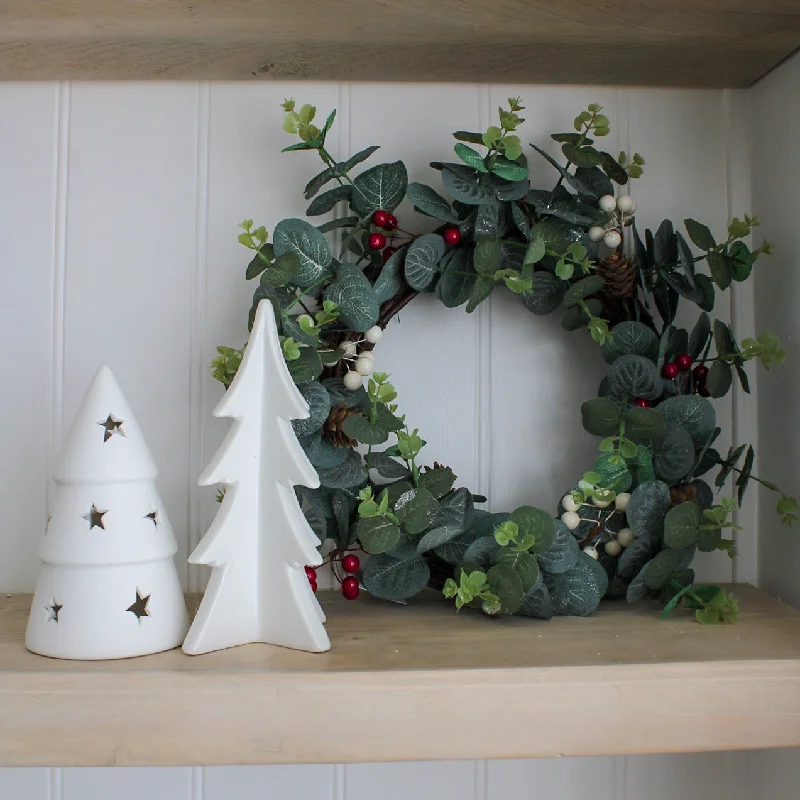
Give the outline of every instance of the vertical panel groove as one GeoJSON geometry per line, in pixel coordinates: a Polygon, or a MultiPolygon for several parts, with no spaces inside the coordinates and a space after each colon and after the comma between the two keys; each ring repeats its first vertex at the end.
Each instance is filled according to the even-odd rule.
{"type": "Polygon", "coordinates": [[[346,782],[346,765],[342,764],[334,764],[332,771],[332,781],[331,796],[332,800],[346,800],[347,793],[346,782]]]}
{"type": "MultiPolygon", "coordinates": [[[[492,295],[478,307],[478,316],[476,354],[475,384],[477,417],[476,425],[478,449],[477,458],[478,492],[489,498],[489,506],[492,507],[492,432],[491,428],[492,410],[491,395],[492,295]]],[[[491,101],[490,86],[486,84],[477,86],[479,130],[486,130],[490,123],[491,111],[491,101]]]]}
{"type": "MultiPolygon", "coordinates": [[[[202,498],[197,479],[203,467],[203,420],[205,416],[203,382],[206,373],[203,361],[203,333],[205,326],[207,283],[207,228],[208,214],[210,95],[208,82],[201,82],[198,86],[196,155],[197,161],[196,178],[194,248],[194,265],[190,330],[190,372],[189,381],[190,403],[189,421],[188,518],[188,554],[192,552],[201,538],[202,498]]],[[[200,567],[186,563],[185,574],[188,587],[194,591],[200,590],[200,567]]]]}
{"type": "Polygon", "coordinates": [[[53,473],[56,459],[60,451],[63,433],[63,395],[64,381],[66,262],[67,200],[69,173],[69,146],[71,83],[62,81],[58,86],[55,154],[56,176],[56,189],[54,203],[54,227],[52,297],[52,338],[50,357],[51,378],[50,383],[50,408],[46,498],[49,512],[52,491],[50,477],[53,473]]]}
{"type": "Polygon", "coordinates": [[[204,788],[205,768],[203,767],[195,766],[190,768],[190,773],[189,777],[190,785],[190,800],[204,800],[204,788]]]}
{"type": "Polygon", "coordinates": [[[63,796],[63,777],[62,768],[51,768],[49,778],[49,800],[62,800],[63,796]]]}
{"type": "Polygon", "coordinates": [[[487,800],[488,796],[488,776],[487,761],[484,759],[474,761],[474,800],[487,800]]]}

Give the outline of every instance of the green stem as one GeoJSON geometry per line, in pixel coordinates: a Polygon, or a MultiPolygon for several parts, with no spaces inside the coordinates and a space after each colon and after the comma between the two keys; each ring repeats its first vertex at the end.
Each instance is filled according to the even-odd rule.
{"type": "Polygon", "coordinates": [[[296,304],[302,304],[302,297],[310,291],[318,286],[322,285],[333,277],[333,275],[326,271],[325,276],[321,278],[310,286],[305,288],[304,294],[299,295],[284,309],[285,313],[292,309],[296,304]]]}

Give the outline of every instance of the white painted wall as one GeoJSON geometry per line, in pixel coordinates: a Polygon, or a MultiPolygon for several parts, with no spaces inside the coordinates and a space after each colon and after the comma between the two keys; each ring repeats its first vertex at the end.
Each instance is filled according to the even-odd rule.
{"type": "MultiPolygon", "coordinates": [[[[469,85],[247,84],[0,84],[0,340],[6,343],[5,391],[0,396],[0,440],[12,458],[0,459],[0,500],[6,516],[0,535],[0,591],[30,591],[36,574],[35,541],[46,517],[49,469],[93,371],[104,361],[113,368],[144,430],[161,471],[159,485],[179,541],[182,573],[187,587],[200,588],[204,576],[183,566],[185,554],[199,540],[215,510],[212,491],[199,491],[195,478],[219,445],[226,425],[210,415],[222,389],[207,376],[215,345],[243,343],[252,287],[242,279],[248,256],[236,242],[237,222],[249,216],[272,228],[280,218],[303,214],[302,185],[319,169],[311,156],[278,152],[290,140],[281,130],[280,101],[288,95],[340,113],[329,145],[342,156],[368,144],[382,144],[382,159],[404,158],[413,179],[436,183],[427,161],[448,157],[454,128],[484,128],[507,96],[521,94],[528,108],[525,136],[544,145],[548,131],[568,130],[574,115],[592,101],[601,102],[616,123],[608,149],[639,150],[647,159],[646,176],[634,186],[642,226],[691,215],[720,230],[730,216],[750,207],[746,95],[736,92],[469,85]]],[[[489,494],[497,510],[527,501],[550,508],[591,459],[595,442],[580,431],[579,402],[592,394],[603,371],[595,347],[581,334],[564,335],[556,319],[534,318],[500,293],[473,315],[440,309],[423,297],[400,316],[380,346],[380,365],[393,373],[404,411],[429,441],[429,458],[449,463],[466,485],[489,494]]],[[[473,796],[478,800],[551,797],[667,800],[705,792],[741,800],[749,756],[721,754],[585,760],[249,768],[0,771],[1,800],[161,800],[279,800],[283,798],[443,798],[473,796]]],[[[754,578],[756,546],[751,524],[740,545],[744,556],[735,567],[738,578],[754,578]]],[[[718,414],[725,430],[748,425],[744,407],[722,403],[718,414]]],[[[720,557],[702,560],[703,578],[730,580],[731,565],[720,557]]],[[[735,298],[733,312],[746,320],[753,305],[745,290],[735,298]]],[[[534,161],[534,180],[553,181],[548,166],[534,161]]],[[[418,228],[426,223],[402,208],[401,217],[418,228]]]]}

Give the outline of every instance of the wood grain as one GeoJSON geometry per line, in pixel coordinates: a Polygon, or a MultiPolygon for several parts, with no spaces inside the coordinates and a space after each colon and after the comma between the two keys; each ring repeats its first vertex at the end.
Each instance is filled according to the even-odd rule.
{"type": "Polygon", "coordinates": [[[321,0],[174,0],[156,3],[145,0],[0,0],[0,79],[245,79],[249,78],[331,80],[572,83],[733,87],[748,86],[800,46],[800,13],[794,0],[769,0],[756,4],[727,0],[634,0],[620,5],[594,0],[499,0],[490,4],[482,0],[407,0],[401,3],[348,0],[332,3],[321,0]]]}
{"type": "Polygon", "coordinates": [[[510,618],[491,621],[474,614],[455,615],[438,597],[429,595],[405,607],[365,600],[347,605],[337,594],[324,599],[333,650],[316,656],[265,645],[251,645],[198,657],[187,657],[179,651],[115,662],[65,662],[38,657],[24,650],[23,637],[29,596],[19,595],[0,600],[0,765],[141,765],[301,763],[603,755],[763,748],[800,745],[800,613],[748,586],[736,588],[745,611],[737,626],[701,629],[686,613],[660,623],[654,608],[608,603],[592,619],[562,618],[546,623],[510,618]],[[342,708],[348,709],[348,736],[341,736],[342,708]]]}

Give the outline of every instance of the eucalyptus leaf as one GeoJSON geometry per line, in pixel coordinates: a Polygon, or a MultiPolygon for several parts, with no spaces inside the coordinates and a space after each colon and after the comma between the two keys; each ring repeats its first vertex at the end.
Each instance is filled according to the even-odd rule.
{"type": "Polygon", "coordinates": [[[300,270],[300,260],[296,253],[292,252],[288,252],[280,256],[261,273],[260,283],[267,286],[276,287],[282,286],[296,278],[300,270]]]}
{"type": "Polygon", "coordinates": [[[401,531],[398,525],[385,517],[377,516],[360,518],[356,526],[356,533],[365,551],[371,554],[378,554],[385,553],[393,549],[401,537],[401,531]]]}
{"type": "Polygon", "coordinates": [[[419,540],[417,544],[417,552],[423,553],[440,546],[456,538],[465,532],[462,529],[445,525],[434,528],[423,535],[419,540]]]}
{"type": "Polygon", "coordinates": [[[671,420],[666,421],[666,432],[664,436],[654,440],[654,466],[657,476],[668,483],[674,483],[688,474],[692,469],[695,459],[695,451],[692,439],[688,431],[681,425],[671,420]]]}
{"type": "Polygon", "coordinates": [[[351,449],[342,463],[330,468],[316,468],[322,486],[342,489],[357,486],[366,482],[368,475],[362,461],[361,455],[351,449]]]}
{"type": "Polygon", "coordinates": [[[342,430],[345,435],[363,444],[374,446],[386,442],[389,437],[388,431],[380,425],[371,423],[366,417],[358,414],[347,416],[342,425],[342,430]]]}
{"type": "Polygon", "coordinates": [[[650,590],[644,580],[644,569],[631,581],[626,592],[626,599],[628,603],[634,603],[639,602],[645,598],[650,594],[650,590]]]}
{"type": "Polygon", "coordinates": [[[506,180],[513,182],[517,182],[525,179],[528,175],[528,167],[519,163],[510,160],[503,156],[497,156],[491,168],[491,172],[506,180]]]}
{"type": "Polygon", "coordinates": [[[532,277],[532,288],[520,295],[520,300],[527,310],[538,315],[546,315],[552,313],[562,304],[567,288],[567,284],[556,277],[552,273],[544,271],[535,271],[532,277]]]}
{"type": "Polygon", "coordinates": [[[297,359],[287,362],[288,369],[293,380],[298,386],[314,380],[319,377],[323,369],[322,362],[316,349],[308,347],[304,347],[300,349],[300,355],[297,359]]]}
{"type": "Polygon", "coordinates": [[[331,408],[330,397],[327,390],[318,381],[313,381],[300,387],[300,391],[309,408],[309,417],[305,419],[294,419],[292,424],[295,435],[302,437],[311,435],[319,430],[328,417],[331,408]]]}
{"type": "MultiPolygon", "coordinates": [[[[422,472],[419,479],[419,486],[429,491],[438,499],[449,493],[455,480],[455,476],[452,470],[448,467],[439,467],[422,472]]],[[[465,508],[467,501],[464,500],[465,508]]]]}
{"type": "Polygon", "coordinates": [[[482,173],[488,172],[482,156],[474,149],[460,142],[456,142],[454,149],[459,158],[468,166],[482,173]]]}
{"type": "Polygon", "coordinates": [[[301,439],[301,443],[305,453],[312,465],[318,470],[321,468],[326,469],[330,469],[338,466],[344,462],[348,457],[351,451],[345,447],[336,447],[328,440],[322,438],[320,433],[318,432],[312,436],[301,439]]]}
{"type": "Polygon", "coordinates": [[[566,294],[563,301],[565,306],[569,307],[577,305],[589,296],[597,293],[603,288],[604,284],[603,279],[596,275],[592,275],[582,279],[571,285],[566,294]]]}
{"type": "Polygon", "coordinates": [[[555,574],[545,573],[545,582],[552,598],[555,613],[560,615],[587,616],[595,611],[608,587],[608,575],[598,561],[584,553],[579,553],[575,565],[563,574],[555,574]]]}
{"type": "Polygon", "coordinates": [[[381,452],[372,452],[369,457],[369,463],[371,468],[375,469],[378,474],[383,478],[396,480],[410,477],[410,472],[406,466],[401,462],[381,452]]]}
{"type": "Polygon", "coordinates": [[[664,542],[667,546],[677,550],[693,547],[697,541],[698,531],[701,515],[700,506],[693,502],[684,502],[670,509],[666,515],[665,522],[664,542]]]}
{"type": "Polygon", "coordinates": [[[353,181],[353,191],[351,203],[354,210],[362,217],[370,216],[375,210],[384,210],[391,214],[404,198],[408,184],[407,169],[401,160],[391,163],[380,164],[361,173],[353,181]]]}
{"type": "Polygon", "coordinates": [[[359,332],[364,332],[377,323],[379,312],[379,304],[372,286],[361,270],[354,265],[346,263],[341,265],[337,277],[327,288],[325,292],[325,299],[335,302],[339,309],[340,317],[351,330],[359,332]]]}
{"type": "Polygon", "coordinates": [[[662,402],[657,409],[634,406],[626,410],[623,416],[625,424],[625,433],[629,438],[641,440],[649,440],[663,436],[666,431],[666,424],[661,412],[662,402]]]}
{"type": "Polygon", "coordinates": [[[499,201],[493,198],[480,204],[475,222],[474,238],[479,239],[485,236],[500,236],[503,232],[503,208],[499,201]]]}
{"type": "Polygon", "coordinates": [[[605,361],[609,364],[613,364],[616,359],[624,355],[635,355],[642,356],[653,362],[657,360],[659,349],[659,342],[656,333],[646,325],[637,321],[624,321],[619,323],[612,328],[612,337],[603,347],[603,354],[605,361]]]}
{"type": "Polygon", "coordinates": [[[505,613],[514,614],[522,606],[523,594],[522,580],[514,569],[504,564],[495,564],[486,573],[487,581],[491,589],[498,597],[505,613]]]}
{"type": "Polygon", "coordinates": [[[617,562],[617,574],[624,580],[632,580],[655,555],[659,551],[660,541],[654,537],[641,536],[633,541],[630,545],[623,550],[617,562]]]}
{"type": "Polygon", "coordinates": [[[435,294],[446,308],[455,308],[468,301],[477,277],[471,263],[471,251],[465,248],[458,248],[445,256],[441,263],[442,272],[436,285],[435,294]]]}
{"type": "Polygon", "coordinates": [[[369,158],[372,154],[378,150],[380,146],[369,146],[350,157],[345,164],[342,172],[347,173],[355,166],[369,158]]]}
{"type": "Polygon", "coordinates": [[[364,569],[362,580],[364,587],[371,595],[383,599],[396,602],[405,600],[421,591],[427,584],[430,579],[430,569],[424,558],[418,555],[400,561],[388,554],[380,554],[369,559],[364,569]]]}
{"type": "Polygon", "coordinates": [[[442,197],[432,188],[422,183],[409,183],[406,195],[417,210],[431,217],[448,222],[457,224],[459,220],[447,200],[442,197]]]}
{"type": "Polygon", "coordinates": [[[403,285],[403,271],[407,248],[403,247],[391,255],[383,266],[373,286],[374,297],[377,303],[381,305],[396,295],[403,285]]]}
{"type": "Polygon", "coordinates": [[[687,352],[691,355],[693,359],[697,359],[702,353],[711,334],[711,325],[709,317],[707,313],[704,312],[700,314],[690,335],[687,352]]]}
{"type": "Polygon", "coordinates": [[[552,617],[554,612],[552,600],[546,585],[542,579],[530,592],[528,592],[523,598],[522,604],[517,613],[524,616],[534,618],[547,620],[552,617]]]}
{"type": "Polygon", "coordinates": [[[348,184],[338,186],[319,195],[315,198],[306,210],[306,216],[317,216],[329,212],[341,201],[349,201],[353,192],[353,187],[348,184]]]}
{"type": "Polygon", "coordinates": [[[677,567],[680,561],[681,555],[679,551],[672,549],[663,550],[651,560],[643,570],[643,579],[648,588],[652,590],[660,590],[667,582],[670,576],[677,567]]]}
{"type": "Polygon", "coordinates": [[[437,518],[439,511],[439,505],[434,496],[425,489],[418,488],[409,490],[399,497],[395,504],[395,511],[405,531],[411,535],[419,535],[433,525],[437,518]]]}
{"type": "Polygon", "coordinates": [[[506,548],[501,548],[496,557],[496,563],[511,567],[517,574],[520,579],[523,593],[531,591],[538,583],[540,579],[540,572],[539,563],[536,557],[529,553],[525,552],[514,552],[506,548]]]}
{"type": "Polygon", "coordinates": [[[464,554],[463,559],[466,561],[474,562],[480,565],[487,565],[494,557],[500,547],[493,535],[487,535],[476,538],[474,542],[469,545],[464,554]]]}
{"type": "Polygon", "coordinates": [[[445,254],[445,245],[442,237],[435,234],[427,234],[418,238],[409,246],[405,259],[405,276],[409,286],[417,291],[421,291],[427,288],[436,276],[436,266],[445,254]]]}
{"type": "Polygon", "coordinates": [[[678,395],[662,401],[658,406],[658,410],[667,420],[671,420],[683,426],[689,433],[696,447],[701,448],[716,426],[716,415],[714,407],[707,399],[697,395],[678,395]]]}
{"type": "Polygon", "coordinates": [[[448,165],[442,166],[442,180],[445,187],[452,197],[456,200],[467,205],[479,205],[491,197],[489,191],[480,183],[477,171],[458,165],[448,165]]]}
{"type": "Polygon", "coordinates": [[[611,389],[616,395],[653,400],[657,398],[663,393],[663,386],[657,366],[649,359],[643,356],[635,354],[621,355],[614,362],[609,373],[609,381],[611,389]]]}
{"type": "Polygon", "coordinates": [[[436,525],[447,526],[464,530],[468,529],[472,524],[475,512],[472,496],[467,488],[460,488],[444,495],[439,502],[439,511],[436,520],[436,525]]]}
{"type": "Polygon", "coordinates": [[[555,537],[552,545],[545,551],[538,554],[539,565],[547,572],[556,574],[565,572],[572,568],[577,561],[580,551],[576,540],[562,521],[555,520],[555,537]]]}
{"type": "Polygon", "coordinates": [[[649,481],[639,485],[631,494],[626,512],[628,524],[640,539],[644,537],[658,539],[662,538],[664,527],[664,518],[671,505],[669,486],[661,481],[649,481]]]}
{"type": "Polygon", "coordinates": [[[707,386],[710,396],[716,399],[724,397],[730,389],[732,384],[732,370],[729,363],[722,361],[715,361],[710,368],[707,378],[707,386]]]}
{"type": "Polygon", "coordinates": [[[622,418],[622,408],[616,403],[604,398],[595,398],[582,403],[581,410],[583,427],[588,433],[598,436],[609,436],[618,434],[620,422],[622,418]]]}
{"type": "Polygon", "coordinates": [[[297,254],[301,268],[294,278],[294,282],[301,287],[307,287],[319,280],[327,271],[332,259],[329,244],[322,233],[305,220],[293,218],[280,221],[273,232],[274,250],[276,256],[280,257],[287,253],[293,252],[297,254]]]}

